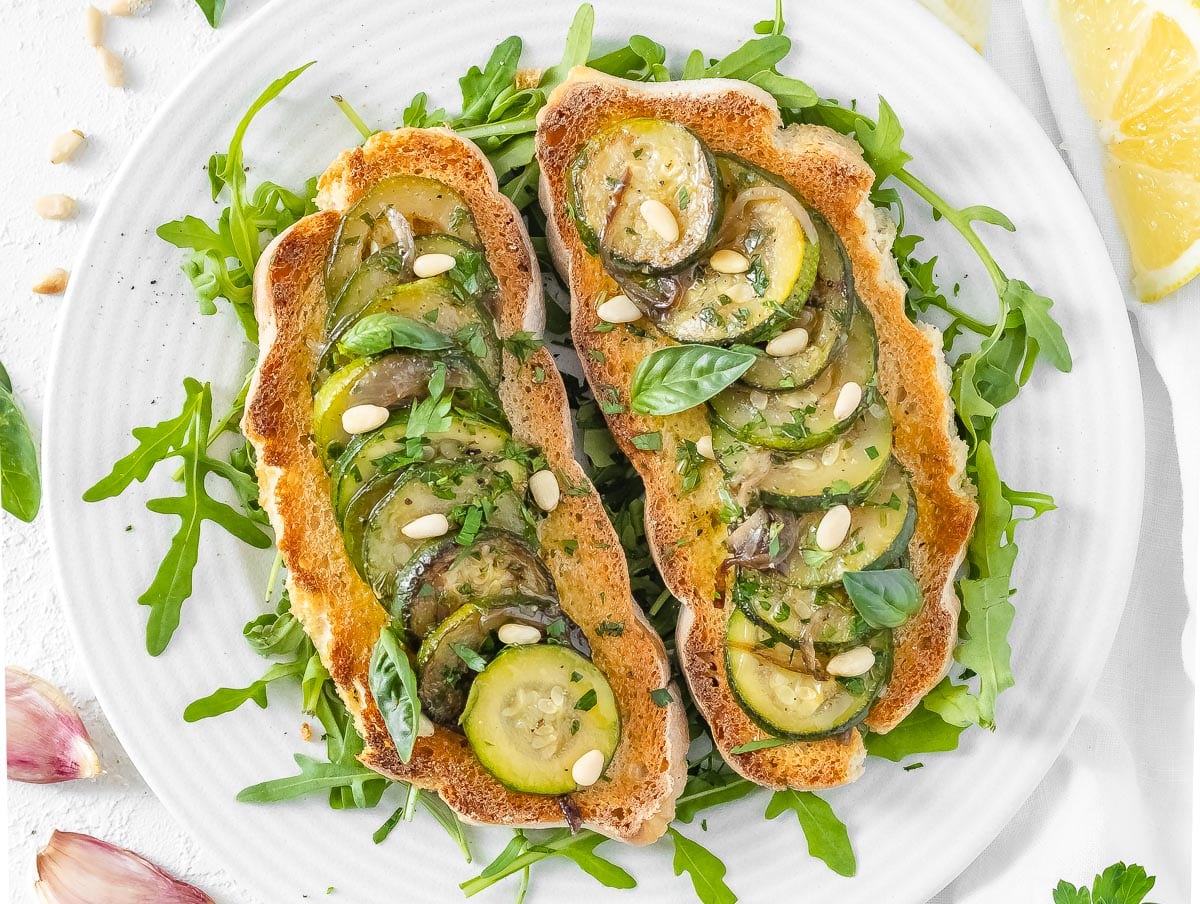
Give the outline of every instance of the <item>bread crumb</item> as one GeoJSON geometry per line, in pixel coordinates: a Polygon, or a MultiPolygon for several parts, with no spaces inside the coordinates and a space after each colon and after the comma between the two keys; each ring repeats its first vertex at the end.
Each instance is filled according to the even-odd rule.
{"type": "Polygon", "coordinates": [[[300,727],[300,736],[303,741],[310,741],[312,738],[312,730],[310,724],[306,722],[303,722],[300,727]]]}

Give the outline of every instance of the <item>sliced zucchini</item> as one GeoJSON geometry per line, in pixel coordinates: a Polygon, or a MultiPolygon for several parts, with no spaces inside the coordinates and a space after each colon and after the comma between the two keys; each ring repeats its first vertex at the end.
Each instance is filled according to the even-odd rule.
{"type": "Polygon", "coordinates": [[[340,520],[350,502],[361,487],[375,477],[380,471],[394,471],[418,460],[429,461],[440,459],[475,460],[493,460],[501,456],[511,438],[507,431],[483,422],[453,415],[447,430],[426,433],[411,443],[407,437],[408,411],[392,416],[389,422],[377,430],[354,437],[334,465],[330,474],[335,513],[340,520]]]}
{"type": "Polygon", "coordinates": [[[436,356],[397,351],[377,356],[357,359],[346,364],[334,373],[321,385],[314,398],[313,434],[315,443],[323,455],[336,458],[351,438],[342,427],[342,415],[349,408],[364,404],[371,404],[395,410],[408,407],[413,401],[427,397],[429,380],[440,362],[446,367],[446,388],[454,390],[455,405],[475,413],[482,418],[500,425],[507,422],[490,383],[472,361],[462,355],[442,353],[436,356]]]}
{"type": "Polygon", "coordinates": [[[335,367],[344,364],[349,358],[337,348],[338,339],[360,318],[382,313],[390,313],[404,316],[434,329],[457,342],[465,355],[470,355],[493,384],[500,380],[500,344],[490,312],[475,300],[459,300],[448,277],[442,276],[417,280],[382,291],[361,310],[357,316],[347,319],[340,329],[330,333],[326,358],[335,367]]]}
{"type": "Polygon", "coordinates": [[[392,609],[393,615],[403,620],[409,632],[417,638],[422,638],[454,609],[470,601],[516,594],[546,600],[557,600],[556,584],[535,549],[519,535],[491,529],[466,546],[459,545],[452,536],[431,540],[419,549],[397,577],[392,609]]]}
{"type": "Polygon", "coordinates": [[[440,253],[447,254],[457,259],[466,253],[474,252],[478,250],[475,246],[459,237],[444,233],[437,232],[418,236],[414,239],[414,245],[417,256],[432,253],[440,253]]]}
{"type": "Polygon", "coordinates": [[[676,301],[664,310],[645,308],[661,331],[680,342],[756,342],[777,332],[801,311],[813,285],[818,266],[818,247],[808,239],[802,226],[788,205],[776,197],[766,197],[746,203],[735,219],[728,216],[719,236],[719,250],[735,250],[750,262],[750,269],[743,273],[721,273],[711,267],[711,257],[698,263],[676,301]]]}
{"type": "Polygon", "coordinates": [[[815,669],[805,666],[801,652],[777,641],[747,618],[740,609],[734,609],[730,619],[725,650],[726,669],[731,691],[749,717],[771,735],[790,740],[816,740],[849,730],[865,719],[872,703],[890,678],[892,666],[892,636],[890,631],[881,631],[869,636],[863,644],[875,653],[875,663],[867,673],[855,678],[834,678],[823,671],[830,654],[819,652],[815,654],[815,669]]]}
{"type": "Polygon", "coordinates": [[[763,571],[763,581],[777,585],[771,592],[782,594],[788,592],[783,584],[807,588],[839,584],[844,572],[887,568],[905,554],[915,526],[917,509],[902,468],[893,460],[877,487],[863,504],[851,507],[851,524],[845,540],[835,549],[828,551],[820,549],[816,541],[816,533],[824,512],[818,511],[800,516],[796,546],[778,573],[763,571]]]}
{"type": "Polygon", "coordinates": [[[733,584],[733,600],[745,616],[778,641],[795,646],[811,641],[817,649],[837,648],[860,641],[873,630],[857,613],[844,591],[840,587],[806,588],[772,579],[774,573],[739,567],[733,584]]]}
{"type": "Polygon", "coordinates": [[[544,644],[504,648],[474,680],[460,722],[480,763],[509,789],[531,793],[560,795],[578,790],[571,768],[584,753],[599,749],[606,767],[620,741],[620,718],[614,694],[603,673],[592,662],[565,646],[544,644]]]}
{"type": "Polygon", "coordinates": [[[603,251],[606,261],[619,270],[661,275],[678,272],[696,261],[712,243],[721,220],[723,194],[715,160],[704,143],[686,127],[673,122],[645,118],[623,121],[594,136],[583,148],[568,172],[570,210],[585,245],[595,254],[603,251]],[[644,218],[641,206],[648,201],[663,203],[676,222],[678,237],[665,237],[644,218]]]}
{"type": "MultiPolygon", "coordinates": [[[[484,525],[528,536],[531,530],[524,503],[528,474],[522,466],[510,459],[492,463],[470,463],[447,461],[412,466],[399,475],[362,521],[358,497],[349,505],[345,527],[348,550],[355,551],[354,535],[361,530],[361,545],[358,559],[364,577],[382,599],[390,599],[394,593],[398,574],[424,542],[404,535],[403,528],[417,519],[432,514],[446,515],[450,525],[447,535],[458,532],[470,506],[483,508],[484,525]]],[[[372,495],[373,481],[359,492],[369,499],[372,495]]],[[[375,481],[386,481],[390,475],[382,475],[375,481]]]]}
{"type": "Polygon", "coordinates": [[[828,443],[851,427],[864,409],[875,401],[877,394],[875,383],[877,344],[872,319],[864,309],[854,317],[847,342],[841,353],[817,379],[801,389],[771,393],[737,383],[722,391],[711,400],[713,412],[727,430],[738,438],[752,444],[787,451],[804,451],[828,443]],[[859,405],[840,419],[834,412],[843,385],[855,382],[863,389],[859,405]]]}
{"type": "Polygon", "coordinates": [[[411,269],[411,256],[396,244],[386,246],[371,254],[353,274],[330,307],[327,322],[330,335],[336,335],[376,297],[383,292],[414,278],[411,269]]]}
{"type": "Polygon", "coordinates": [[[388,218],[388,210],[396,211],[405,218],[412,235],[419,236],[434,233],[450,234],[472,245],[478,245],[478,237],[469,208],[458,194],[442,183],[420,176],[398,175],[380,180],[343,216],[326,266],[325,285],[328,297],[335,298],[375,247],[395,243],[398,237],[388,218]]]}
{"type": "Polygon", "coordinates": [[[745,493],[756,492],[761,504],[803,512],[826,509],[838,504],[857,505],[866,500],[881,480],[889,464],[892,446],[892,418],[883,402],[876,402],[862,412],[849,430],[829,445],[801,453],[775,452],[740,441],[717,423],[712,432],[714,448],[723,471],[734,490],[745,493]]]}
{"type": "Polygon", "coordinates": [[[807,303],[795,319],[785,324],[782,329],[804,328],[810,337],[807,346],[796,355],[774,357],[762,352],[756,361],[740,380],[761,389],[784,390],[803,387],[816,378],[844,347],[855,312],[859,308],[848,277],[850,270],[843,263],[844,249],[823,218],[815,217],[821,260],[816,281],[807,303]],[[835,274],[825,262],[828,257],[838,261],[835,274]]]}

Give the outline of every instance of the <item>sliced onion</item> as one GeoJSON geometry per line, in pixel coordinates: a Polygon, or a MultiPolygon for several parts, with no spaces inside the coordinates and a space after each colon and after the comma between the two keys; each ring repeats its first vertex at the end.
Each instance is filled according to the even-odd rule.
{"type": "Polygon", "coordinates": [[[385,212],[385,217],[394,234],[398,252],[405,263],[406,269],[410,269],[416,256],[414,234],[411,225],[406,217],[390,205],[385,212]]]}
{"type": "Polygon", "coordinates": [[[727,229],[735,228],[747,206],[753,203],[764,201],[775,201],[786,207],[800,224],[810,243],[816,244],[818,240],[816,228],[809,213],[800,202],[791,193],[774,186],[758,185],[746,189],[738,193],[726,215],[721,232],[721,239],[726,238],[727,229]]]}

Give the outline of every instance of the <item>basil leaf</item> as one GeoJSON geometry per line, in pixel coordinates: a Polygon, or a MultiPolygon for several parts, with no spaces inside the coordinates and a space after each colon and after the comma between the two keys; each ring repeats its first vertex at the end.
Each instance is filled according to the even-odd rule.
{"type": "Polygon", "coordinates": [[[843,586],[859,614],[872,628],[894,628],[903,624],[920,609],[923,601],[920,588],[911,572],[906,567],[881,570],[848,572],[843,575],[843,586]]]}
{"type": "Polygon", "coordinates": [[[11,382],[0,364],[0,438],[0,505],[12,515],[25,522],[32,522],[38,513],[41,499],[41,485],[37,454],[32,431],[11,392],[11,382]]]}
{"type": "Polygon", "coordinates": [[[369,315],[354,323],[338,341],[338,350],[345,354],[355,356],[373,355],[395,348],[403,348],[430,351],[449,349],[453,344],[449,337],[414,319],[387,312],[369,315]]]}
{"type": "Polygon", "coordinates": [[[655,351],[640,362],[632,379],[631,404],[634,411],[645,414],[666,415],[681,412],[708,400],[742,376],[757,359],[752,352],[697,344],[673,346],[655,351]]]}
{"type": "Polygon", "coordinates": [[[372,653],[369,672],[369,687],[403,763],[407,763],[411,757],[419,727],[420,711],[416,677],[409,660],[408,654],[395,630],[389,626],[383,629],[372,653]]]}

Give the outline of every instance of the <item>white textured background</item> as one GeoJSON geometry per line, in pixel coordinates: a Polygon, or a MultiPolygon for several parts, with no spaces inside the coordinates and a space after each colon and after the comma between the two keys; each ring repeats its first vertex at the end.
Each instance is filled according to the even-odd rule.
{"type": "MultiPolygon", "coordinates": [[[[27,288],[51,266],[71,267],[74,253],[110,175],[159,104],[217,41],[226,36],[260,4],[251,0],[232,0],[221,32],[211,32],[190,0],[154,0],[147,12],[133,19],[109,20],[108,44],[126,59],[129,85],[122,91],[106,88],[81,30],[81,4],[68,0],[0,1],[0,102],[9,126],[0,142],[0,270],[6,290],[0,304],[0,355],[35,426],[39,425],[50,337],[60,312],[61,298],[33,296],[27,288]],[[40,221],[30,209],[36,195],[62,191],[80,199],[80,217],[69,224],[40,221]],[[74,163],[51,167],[45,149],[53,136],[72,127],[85,131],[90,141],[74,163]]],[[[33,902],[30,880],[35,853],[53,828],[90,832],[135,849],[202,886],[221,902],[252,901],[237,883],[201,851],[153,797],[128,761],[93,700],[58,611],[41,526],[26,527],[0,515],[0,572],[2,576],[5,660],[29,668],[61,686],[79,705],[109,772],[94,783],[53,786],[8,785],[9,902],[33,902]]],[[[1179,523],[1167,518],[1145,525],[1133,595],[1146,594],[1145,607],[1130,607],[1097,697],[1060,762],[996,846],[1015,853],[1031,823],[1044,823],[1058,796],[1085,798],[1104,789],[1074,787],[1075,764],[1107,758],[1124,778],[1134,772],[1136,785],[1159,800],[1172,800],[1171,787],[1180,788],[1167,810],[1158,814],[1164,826],[1187,826],[1187,767],[1170,755],[1121,757],[1106,728],[1105,698],[1127,695],[1130,675],[1147,676],[1146,700],[1153,703],[1156,680],[1174,680],[1179,666],[1148,671],[1137,655],[1149,633],[1177,633],[1183,618],[1179,523]]],[[[1147,487],[1161,498],[1179,498],[1179,479],[1165,394],[1152,365],[1142,356],[1147,436],[1147,487]]],[[[1031,107],[1045,114],[1046,104],[1027,52],[1006,52],[1020,43],[998,43],[990,59],[1031,107]]],[[[984,855],[939,901],[959,901],[998,882],[1006,858],[984,855]]],[[[1186,867],[1187,835],[1168,831],[1158,838],[1161,866],[1186,867]]],[[[997,0],[995,32],[1021,30],[1020,13],[1014,0],[997,0]]],[[[1126,855],[1128,842],[1114,826],[1097,867],[1126,855]]],[[[1067,837],[1087,810],[1060,807],[1061,832],[1067,837]]],[[[1182,895],[1187,882],[1178,874],[1160,885],[1182,895]]],[[[1170,893],[1154,897],[1175,904],[1170,893]]]]}

